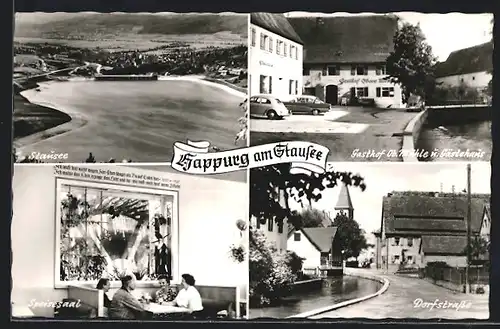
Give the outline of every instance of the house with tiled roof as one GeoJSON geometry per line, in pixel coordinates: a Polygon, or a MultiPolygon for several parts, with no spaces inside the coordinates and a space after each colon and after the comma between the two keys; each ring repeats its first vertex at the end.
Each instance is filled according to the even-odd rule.
{"type": "Polygon", "coordinates": [[[323,17],[292,17],[288,19],[296,32],[304,42],[304,70],[303,75],[304,93],[314,95],[333,105],[360,102],[372,103],[379,107],[402,107],[402,98],[401,87],[388,81],[385,66],[386,61],[394,47],[393,38],[398,28],[399,17],[392,15],[372,15],[370,16],[323,17]]]}
{"type": "Polygon", "coordinates": [[[445,62],[438,63],[435,68],[436,81],[443,86],[458,87],[462,85],[469,87],[475,88],[481,91],[485,90],[492,77],[493,63],[493,42],[488,42],[482,44],[452,52],[448,57],[445,62]]]}
{"type": "Polygon", "coordinates": [[[337,227],[315,227],[313,228],[303,228],[299,230],[295,230],[289,237],[287,242],[288,250],[296,253],[299,257],[303,258],[303,269],[306,271],[313,269],[323,269],[342,268],[342,255],[337,234],[337,227]]]}
{"type": "MultiPolygon", "coordinates": [[[[380,231],[376,232],[377,242],[377,249],[376,266],[391,272],[397,271],[402,264],[417,267],[425,267],[425,264],[431,261],[445,261],[451,266],[461,266],[465,260],[465,251],[456,246],[462,246],[463,240],[467,233],[467,212],[468,206],[466,194],[425,192],[393,192],[383,197],[380,231]]],[[[471,201],[471,235],[479,236],[484,215],[485,205],[489,204],[491,197],[487,194],[472,194],[471,201]]]]}
{"type": "Polygon", "coordinates": [[[268,94],[273,95],[279,98],[286,99],[302,94],[303,42],[283,14],[257,12],[250,15],[249,79],[250,95],[263,94],[268,94]]]}

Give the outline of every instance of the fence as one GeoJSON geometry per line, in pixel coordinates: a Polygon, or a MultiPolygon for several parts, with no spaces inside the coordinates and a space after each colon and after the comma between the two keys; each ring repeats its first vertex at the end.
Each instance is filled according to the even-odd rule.
{"type": "MultiPolygon", "coordinates": [[[[458,287],[463,287],[466,283],[466,274],[465,276],[466,269],[464,268],[441,267],[427,266],[424,270],[423,276],[427,278],[432,279],[435,283],[439,281],[446,282],[458,287]]],[[[469,270],[469,285],[489,285],[489,270],[485,267],[470,267],[469,270]]]]}

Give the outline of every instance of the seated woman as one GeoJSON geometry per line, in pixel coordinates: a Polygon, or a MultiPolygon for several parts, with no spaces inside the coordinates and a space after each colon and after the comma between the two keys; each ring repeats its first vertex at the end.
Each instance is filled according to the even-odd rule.
{"type": "Polygon", "coordinates": [[[127,275],[121,279],[122,283],[122,287],[115,293],[111,302],[108,313],[110,318],[119,319],[140,319],[144,317],[147,313],[147,312],[142,305],[135,296],[131,293],[135,288],[135,280],[133,276],[127,275]]]}
{"type": "Polygon", "coordinates": [[[98,282],[96,288],[96,289],[101,290],[103,290],[104,294],[104,307],[109,308],[111,303],[111,301],[108,296],[107,293],[108,292],[110,288],[110,284],[109,279],[103,278],[101,278],[98,282]]]}
{"type": "Polygon", "coordinates": [[[173,302],[175,306],[187,308],[191,313],[195,314],[203,310],[202,300],[200,295],[198,291],[194,286],[195,284],[195,280],[193,276],[189,274],[183,274],[182,277],[182,289],[181,289],[173,302]]]}
{"type": "Polygon", "coordinates": [[[171,302],[175,299],[176,295],[176,293],[171,287],[169,278],[166,276],[160,276],[158,280],[161,288],[157,291],[156,292],[154,296],[154,301],[157,303],[161,304],[167,302],[171,302]]]}

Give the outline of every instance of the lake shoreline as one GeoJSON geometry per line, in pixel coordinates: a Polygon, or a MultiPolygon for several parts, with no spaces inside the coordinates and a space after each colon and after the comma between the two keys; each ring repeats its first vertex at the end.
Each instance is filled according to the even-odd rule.
{"type": "MultiPolygon", "coordinates": [[[[79,112],[70,108],[49,102],[41,96],[37,90],[56,83],[70,83],[76,81],[95,81],[91,78],[71,78],[67,81],[46,81],[37,83],[37,87],[24,90],[18,94],[29,104],[42,108],[45,112],[46,116],[41,118],[40,122],[38,123],[41,128],[32,131],[32,134],[21,136],[17,136],[14,140],[14,146],[22,155],[23,147],[28,146],[32,146],[40,142],[52,137],[71,132],[87,124],[91,119],[86,117],[79,112]],[[66,121],[60,121],[57,125],[49,118],[65,118],[66,121]]],[[[160,81],[170,81],[174,80],[183,81],[189,81],[208,85],[236,96],[244,98],[247,95],[225,85],[205,80],[205,76],[163,76],[158,79],[160,81]]]]}

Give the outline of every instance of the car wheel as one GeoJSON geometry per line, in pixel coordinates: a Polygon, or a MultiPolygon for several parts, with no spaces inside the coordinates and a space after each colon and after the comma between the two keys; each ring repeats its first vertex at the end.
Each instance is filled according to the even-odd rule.
{"type": "Polygon", "coordinates": [[[277,113],[273,110],[269,110],[266,114],[267,118],[271,120],[276,119],[277,115],[277,113]]]}
{"type": "Polygon", "coordinates": [[[314,109],[312,112],[312,115],[319,115],[319,113],[320,113],[318,109],[314,109]]]}

